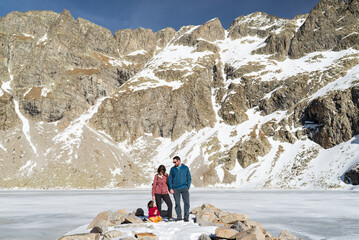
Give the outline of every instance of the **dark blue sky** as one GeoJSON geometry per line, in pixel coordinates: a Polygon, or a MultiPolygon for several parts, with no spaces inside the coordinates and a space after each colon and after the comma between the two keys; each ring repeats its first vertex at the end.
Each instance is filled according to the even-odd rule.
{"type": "Polygon", "coordinates": [[[8,13],[13,11],[44,10],[50,10],[61,13],[63,9],[68,9],[75,19],[81,17],[99,25],[108,28],[113,32],[120,29],[131,28],[135,29],[140,27],[153,29],[155,32],[166,27],[172,27],[177,30],[184,25],[198,25],[218,16],[223,26],[227,29],[235,18],[242,15],[246,15],[258,11],[265,12],[279,17],[288,18],[292,18],[298,14],[308,13],[320,0],[257,0],[253,1],[249,0],[0,0],[0,16],[3,17],[8,13]]]}

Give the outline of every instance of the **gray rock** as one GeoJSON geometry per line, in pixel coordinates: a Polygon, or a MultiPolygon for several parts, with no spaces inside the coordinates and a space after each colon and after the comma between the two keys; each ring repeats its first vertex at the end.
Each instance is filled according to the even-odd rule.
{"type": "Polygon", "coordinates": [[[254,163],[258,161],[258,157],[260,156],[264,156],[269,152],[271,148],[271,144],[269,142],[267,137],[260,131],[258,136],[256,136],[255,130],[251,133],[253,133],[252,137],[245,141],[246,142],[240,143],[238,144],[239,148],[238,147],[237,157],[239,164],[244,168],[248,167],[249,165],[254,163]]]}
{"type": "Polygon", "coordinates": [[[135,216],[135,215],[130,214],[127,216],[125,216],[125,222],[124,220],[123,224],[136,223],[143,223],[142,219],[135,216]]]}
{"type": "Polygon", "coordinates": [[[204,204],[201,206],[196,208],[191,211],[195,216],[196,217],[195,222],[199,224],[201,226],[227,226],[238,221],[243,221],[248,219],[249,218],[245,215],[236,213],[231,213],[225,212],[217,208],[210,204],[204,204]]]}
{"type": "Polygon", "coordinates": [[[99,227],[103,232],[107,231],[107,228],[110,224],[110,220],[114,219],[113,218],[113,212],[111,211],[105,211],[100,213],[99,213],[92,222],[88,225],[87,229],[92,229],[95,227],[99,227]]]}
{"type": "Polygon", "coordinates": [[[0,97],[0,129],[1,131],[5,131],[19,124],[20,120],[14,109],[13,96],[3,91],[2,90],[3,94],[0,97]]]}
{"type": "Polygon", "coordinates": [[[99,233],[87,233],[85,234],[80,234],[70,235],[64,236],[58,239],[59,240],[99,240],[101,236],[99,233]]]}
{"type": "Polygon", "coordinates": [[[291,233],[291,232],[287,230],[283,230],[278,237],[278,240],[297,240],[298,238],[291,233]]]}
{"type": "Polygon", "coordinates": [[[99,227],[98,226],[94,227],[93,229],[91,229],[90,233],[97,233],[102,234],[103,232],[103,230],[99,227]]]}
{"type": "Polygon", "coordinates": [[[347,184],[358,185],[359,185],[359,164],[357,164],[357,165],[348,171],[344,174],[344,180],[347,184]]]}
{"type": "Polygon", "coordinates": [[[156,240],[158,239],[156,235],[152,233],[144,232],[146,233],[136,233],[135,236],[137,239],[142,240],[156,240]]]}
{"type": "Polygon", "coordinates": [[[109,223],[111,222],[107,220],[99,220],[99,222],[97,222],[96,227],[99,228],[95,230],[99,230],[103,232],[104,232],[108,231],[108,227],[112,224],[109,223]]]}
{"type": "Polygon", "coordinates": [[[343,91],[335,91],[327,95],[314,100],[310,104],[304,111],[304,116],[302,119],[303,123],[312,123],[315,128],[310,128],[310,132],[309,137],[325,148],[330,148],[340,143],[347,141],[359,133],[359,110],[357,104],[359,100],[359,87],[354,87],[343,91]]]}
{"type": "Polygon", "coordinates": [[[244,230],[243,225],[243,223],[239,221],[236,222],[236,223],[229,227],[239,232],[243,231],[244,230]]]}
{"type": "Polygon", "coordinates": [[[225,227],[218,227],[217,229],[216,227],[215,233],[216,237],[220,238],[229,239],[236,239],[236,237],[235,237],[238,233],[239,232],[231,228],[225,227]]]}
{"type": "Polygon", "coordinates": [[[286,20],[261,12],[256,12],[246,16],[241,16],[235,19],[231,25],[228,30],[228,36],[232,38],[232,39],[236,39],[247,36],[258,36],[262,38],[268,37],[270,33],[278,29],[283,26],[286,22],[286,20]],[[262,21],[258,21],[259,18],[262,21]]]}
{"type": "Polygon", "coordinates": [[[113,215],[113,219],[112,224],[114,225],[118,225],[123,223],[124,222],[125,222],[127,214],[122,213],[117,211],[117,213],[116,211],[113,215]]]}
{"type": "Polygon", "coordinates": [[[195,81],[190,81],[175,91],[167,87],[150,88],[145,91],[138,91],[131,94],[124,93],[112,98],[106,99],[100,107],[98,111],[91,120],[90,125],[97,130],[103,130],[110,135],[117,141],[123,141],[127,139],[135,139],[141,136],[145,133],[150,133],[157,137],[167,137],[176,139],[187,131],[203,128],[207,126],[212,126],[215,120],[215,114],[212,107],[211,90],[208,82],[211,77],[206,70],[205,72],[198,72],[201,76],[195,81]],[[127,114],[117,114],[122,112],[127,114]]]}
{"type": "Polygon", "coordinates": [[[200,240],[210,240],[212,239],[208,236],[210,235],[204,234],[203,234],[197,239],[200,240]]]}
{"type": "Polygon", "coordinates": [[[109,239],[121,237],[123,234],[121,231],[116,230],[112,230],[110,231],[109,231],[103,234],[103,236],[109,239]]]}
{"type": "Polygon", "coordinates": [[[235,235],[234,239],[239,240],[249,240],[253,239],[258,240],[265,240],[266,238],[266,237],[261,230],[257,227],[253,227],[248,230],[243,231],[235,235]]]}

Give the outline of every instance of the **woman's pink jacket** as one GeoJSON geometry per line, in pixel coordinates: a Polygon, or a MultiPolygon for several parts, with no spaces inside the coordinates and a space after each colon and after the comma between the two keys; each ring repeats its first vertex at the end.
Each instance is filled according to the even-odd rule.
{"type": "Polygon", "coordinates": [[[168,194],[168,175],[166,174],[162,176],[162,178],[157,175],[159,174],[156,174],[154,178],[154,180],[152,186],[152,196],[155,196],[155,194],[168,194]]]}

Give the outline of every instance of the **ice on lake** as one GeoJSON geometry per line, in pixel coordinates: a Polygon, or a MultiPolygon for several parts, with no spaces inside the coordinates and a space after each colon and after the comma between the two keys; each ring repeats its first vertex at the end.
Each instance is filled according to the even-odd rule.
{"type": "MultiPolygon", "coordinates": [[[[205,203],[210,203],[225,211],[247,214],[250,219],[260,222],[273,236],[277,236],[281,230],[287,229],[297,236],[306,239],[320,240],[325,239],[359,239],[359,230],[358,226],[359,218],[359,191],[303,191],[255,190],[251,191],[235,190],[207,190],[193,189],[191,193],[191,209],[205,203]]],[[[73,230],[90,223],[99,212],[109,210],[125,209],[129,212],[141,207],[146,211],[146,205],[152,196],[150,190],[98,190],[50,191],[9,191],[1,190],[0,195],[0,239],[12,239],[42,240],[56,239],[73,230]]],[[[186,231],[192,237],[201,235],[196,226],[180,223],[172,223],[173,230],[171,239],[184,239],[181,231],[186,231]]],[[[157,231],[166,231],[165,225],[157,225],[157,231]]],[[[203,233],[216,228],[203,229],[203,233]]]]}

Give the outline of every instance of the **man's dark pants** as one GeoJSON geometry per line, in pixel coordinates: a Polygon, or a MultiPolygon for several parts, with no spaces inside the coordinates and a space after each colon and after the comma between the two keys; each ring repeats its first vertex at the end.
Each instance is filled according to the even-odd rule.
{"type": "Polygon", "coordinates": [[[182,218],[182,212],[180,202],[180,197],[182,194],[182,198],[184,203],[184,217],[185,219],[189,217],[189,210],[190,206],[189,199],[189,192],[188,187],[183,187],[185,188],[178,189],[174,189],[175,208],[176,214],[177,214],[177,218],[182,218]]]}

